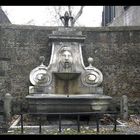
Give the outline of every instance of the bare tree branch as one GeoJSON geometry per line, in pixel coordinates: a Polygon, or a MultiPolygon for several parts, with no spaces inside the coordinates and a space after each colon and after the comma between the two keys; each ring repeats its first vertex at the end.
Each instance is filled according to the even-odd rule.
{"type": "MultiPolygon", "coordinates": [[[[72,15],[72,13],[71,6],[68,6],[68,11],[70,18],[72,15]]],[[[71,27],[72,25],[72,19],[71,17],[70,21],[71,27]]]]}
{"type": "MultiPolygon", "coordinates": [[[[58,6],[58,11],[55,5],[54,8],[54,9],[56,13],[59,17],[60,20],[61,14],[60,13],[62,8],[60,7],[62,6],[58,6]]],[[[61,20],[63,24],[64,26],[64,22],[65,21],[61,20]]]]}
{"type": "Polygon", "coordinates": [[[29,25],[34,24],[34,20],[32,19],[28,21],[24,24],[26,24],[29,25]]]}
{"type": "Polygon", "coordinates": [[[68,6],[68,12],[71,17],[72,15],[72,13],[71,6],[68,6]]]}
{"type": "Polygon", "coordinates": [[[72,21],[70,22],[72,22],[71,24],[73,27],[78,18],[82,15],[84,6],[81,6],[80,10],[79,11],[72,21]]]}
{"type": "MultiPolygon", "coordinates": [[[[62,15],[61,16],[62,13],[61,12],[66,10],[66,7],[67,7],[67,9],[70,17],[74,16],[73,18],[70,18],[70,23],[72,27],[76,24],[75,23],[80,16],[82,15],[84,6],[81,6],[79,11],[77,12],[76,16],[73,15],[73,7],[71,6],[67,6],[65,7],[61,6],[54,6],[54,9],[57,16],[58,14],[59,18],[60,20],[60,18],[62,15]]],[[[61,20],[64,26],[65,22],[64,20],[63,20],[61,20]]]]}

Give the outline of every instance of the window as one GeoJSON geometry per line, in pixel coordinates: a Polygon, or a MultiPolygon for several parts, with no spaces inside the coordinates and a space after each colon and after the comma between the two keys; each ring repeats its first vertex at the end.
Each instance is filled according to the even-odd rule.
{"type": "Polygon", "coordinates": [[[131,6],[124,6],[124,10],[126,10],[131,6]]]}
{"type": "Polygon", "coordinates": [[[0,57],[0,76],[5,76],[5,72],[8,70],[8,66],[9,64],[10,58],[6,58],[0,57]]]}

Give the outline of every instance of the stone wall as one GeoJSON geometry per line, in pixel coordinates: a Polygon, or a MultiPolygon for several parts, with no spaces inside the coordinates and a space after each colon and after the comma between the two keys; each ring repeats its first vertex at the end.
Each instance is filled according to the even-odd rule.
{"type": "MultiPolygon", "coordinates": [[[[84,62],[87,67],[87,58],[90,56],[94,58],[94,66],[101,70],[104,76],[103,85],[105,94],[114,97],[113,99],[119,103],[120,97],[125,94],[128,98],[130,105],[137,106],[139,105],[140,93],[139,94],[140,88],[139,84],[140,74],[139,75],[140,67],[139,58],[140,54],[140,26],[135,27],[101,27],[91,28],[81,27],[76,29],[82,31],[83,35],[86,35],[86,39],[84,45],[82,46],[84,62]]],[[[8,92],[12,94],[12,96],[19,98],[24,98],[28,93],[28,88],[30,84],[29,78],[29,74],[32,69],[39,65],[39,56],[44,55],[46,59],[45,61],[45,65],[48,65],[51,54],[51,44],[48,39],[48,35],[52,33],[52,31],[57,29],[57,27],[34,26],[12,25],[1,25],[0,28],[0,97],[2,97],[8,92]]]]}

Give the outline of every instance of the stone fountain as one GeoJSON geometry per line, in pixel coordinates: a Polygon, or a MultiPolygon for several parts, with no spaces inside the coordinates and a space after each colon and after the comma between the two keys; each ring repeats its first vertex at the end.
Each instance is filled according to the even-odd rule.
{"type": "MultiPolygon", "coordinates": [[[[38,113],[47,112],[78,112],[99,111],[103,111],[107,110],[109,104],[112,97],[103,95],[103,88],[101,84],[103,80],[103,76],[100,70],[99,70],[93,66],[93,58],[89,57],[88,60],[89,66],[85,67],[83,62],[82,51],[81,47],[86,37],[79,31],[75,28],[69,28],[67,24],[67,26],[58,28],[58,30],[54,31],[49,36],[49,40],[52,45],[52,49],[50,62],[48,66],[45,66],[44,63],[45,57],[43,56],[40,57],[40,65],[34,69],[30,73],[30,81],[32,85],[29,88],[29,95],[25,97],[28,101],[29,107],[29,112],[40,112],[38,113]]],[[[61,17],[64,18],[66,17],[61,17]]]]}
{"type": "Polygon", "coordinates": [[[82,33],[73,28],[66,28],[62,27],[55,31],[50,35],[49,34],[49,38],[52,43],[52,49],[50,62],[48,66],[45,66],[44,63],[45,57],[43,56],[40,57],[40,62],[41,64],[30,72],[30,81],[32,85],[29,88],[29,94],[26,98],[29,104],[29,111],[32,112],[76,112],[99,111],[106,111],[110,102],[111,98],[110,96],[103,95],[103,88],[101,84],[103,80],[103,76],[100,70],[99,70],[92,65],[94,59],[90,57],[88,59],[89,66],[85,67],[83,62],[82,51],[81,47],[86,37],[82,35],[82,33]]]}

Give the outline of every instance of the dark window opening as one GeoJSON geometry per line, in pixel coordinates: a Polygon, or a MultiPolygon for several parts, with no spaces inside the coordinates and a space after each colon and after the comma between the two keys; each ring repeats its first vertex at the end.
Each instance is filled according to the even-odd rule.
{"type": "Polygon", "coordinates": [[[126,10],[131,6],[124,6],[124,10],[126,10]]]}

